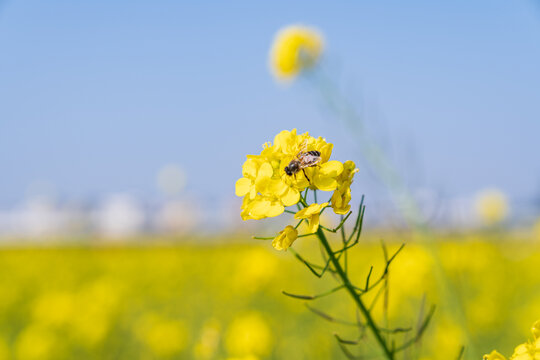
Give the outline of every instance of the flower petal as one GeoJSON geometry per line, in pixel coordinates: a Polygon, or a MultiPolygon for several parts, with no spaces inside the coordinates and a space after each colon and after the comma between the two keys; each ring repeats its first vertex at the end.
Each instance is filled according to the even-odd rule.
{"type": "Polygon", "coordinates": [[[242,172],[244,177],[249,178],[255,179],[257,174],[258,165],[258,161],[250,158],[243,164],[242,172]]]}
{"type": "Polygon", "coordinates": [[[273,217],[278,216],[284,212],[284,206],[278,202],[272,202],[267,210],[265,215],[268,217],[273,217]]]}
{"type": "Polygon", "coordinates": [[[321,165],[319,169],[319,173],[321,176],[328,177],[336,177],[343,172],[343,165],[340,161],[332,160],[321,165]]]}
{"type": "Polygon", "coordinates": [[[272,242],[273,247],[277,250],[287,250],[297,238],[298,233],[296,229],[289,225],[284,228],[272,242]]]}
{"type": "Polygon", "coordinates": [[[309,220],[308,218],[308,233],[315,233],[318,229],[319,228],[320,216],[319,214],[313,214],[309,220]]]}
{"type": "Polygon", "coordinates": [[[298,203],[300,199],[300,194],[298,190],[291,188],[289,188],[284,195],[280,197],[280,199],[284,206],[291,206],[298,203]]]}
{"type": "Polygon", "coordinates": [[[246,178],[241,178],[239,179],[238,179],[235,185],[235,194],[238,196],[243,196],[250,192],[250,190],[252,182],[250,179],[246,178]]]}
{"type": "Polygon", "coordinates": [[[267,200],[261,199],[255,199],[251,205],[250,211],[250,215],[255,216],[253,217],[261,218],[265,217],[267,212],[268,212],[271,207],[271,202],[267,200]]]}
{"type": "Polygon", "coordinates": [[[272,177],[273,173],[273,169],[270,163],[266,162],[260,166],[260,167],[257,174],[257,178],[266,177],[272,177]]]}
{"type": "Polygon", "coordinates": [[[312,181],[312,185],[313,185],[318,189],[325,191],[331,191],[335,190],[338,184],[337,183],[336,179],[331,177],[323,177],[319,175],[313,177],[312,181]]]}

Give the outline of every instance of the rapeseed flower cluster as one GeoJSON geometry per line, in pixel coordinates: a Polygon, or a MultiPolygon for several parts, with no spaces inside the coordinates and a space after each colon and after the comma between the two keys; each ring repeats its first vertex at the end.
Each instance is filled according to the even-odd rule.
{"type": "MultiPolygon", "coordinates": [[[[522,344],[516,347],[513,354],[509,360],[540,360],[540,319],[533,324],[531,330],[534,340],[522,344]]],[[[484,356],[484,360],[506,360],[506,358],[495,350],[490,353],[484,356]]]]}
{"type": "Polygon", "coordinates": [[[292,25],[282,29],[277,33],[270,51],[270,68],[274,76],[279,80],[290,80],[297,76],[301,71],[313,67],[317,62],[323,50],[323,41],[322,37],[318,31],[309,27],[298,25],[292,25]]]}
{"type": "MultiPolygon", "coordinates": [[[[316,232],[319,226],[320,213],[327,207],[331,206],[336,214],[346,214],[350,208],[350,188],[354,174],[358,171],[352,161],[342,162],[330,159],[333,145],[322,138],[315,138],[306,133],[300,134],[294,129],[290,131],[285,130],[276,135],[273,143],[264,143],[262,152],[258,155],[248,155],[242,169],[243,177],[236,182],[235,191],[236,195],[244,197],[241,209],[241,216],[243,220],[254,219],[256,220],[281,215],[287,207],[299,204],[302,208],[295,215],[295,219],[302,219],[307,222],[309,233],[316,232]],[[318,151],[321,159],[313,166],[308,166],[288,176],[285,169],[293,160],[299,160],[300,156],[310,151],[318,151]],[[330,191],[334,192],[329,202],[319,204],[315,203],[308,206],[300,193],[308,188],[312,190],[330,191]]],[[[286,250],[298,236],[297,229],[290,226],[284,229],[273,241],[274,247],[279,250],[286,250]]]]}

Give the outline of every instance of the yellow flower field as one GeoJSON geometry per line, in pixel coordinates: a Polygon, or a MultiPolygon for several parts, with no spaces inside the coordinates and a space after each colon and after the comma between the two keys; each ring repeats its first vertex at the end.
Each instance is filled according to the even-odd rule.
{"type": "MultiPolygon", "coordinates": [[[[195,245],[206,240],[175,245],[110,247],[59,247],[7,249],[0,250],[0,359],[336,359],[345,358],[332,334],[348,339],[356,337],[358,329],[326,320],[312,313],[303,303],[315,310],[319,308],[336,318],[351,319],[355,315],[343,292],[315,301],[294,299],[281,294],[282,290],[295,293],[316,294],[335,286],[331,276],[318,280],[288,252],[277,253],[268,242],[235,243],[235,239],[226,239],[213,246],[195,245]]],[[[540,317],[540,246],[517,235],[470,234],[438,237],[434,258],[431,252],[398,234],[367,234],[362,236],[362,243],[351,251],[351,277],[365,278],[370,266],[374,264],[374,275],[381,273],[383,264],[379,239],[386,239],[389,250],[395,250],[403,241],[409,242],[390,267],[387,319],[392,327],[415,327],[423,295],[427,304],[442,304],[433,271],[434,261],[440,261],[452,289],[459,289],[458,301],[463,305],[463,320],[441,305],[420,343],[407,350],[411,358],[419,354],[422,359],[456,359],[462,345],[466,345],[465,358],[478,359],[495,349],[503,354],[511,354],[514,347],[529,338],[531,324],[540,317]]],[[[315,239],[303,238],[294,243],[296,251],[316,254],[315,239]]],[[[378,302],[374,311],[378,321],[384,323],[383,302],[378,302]]]]}

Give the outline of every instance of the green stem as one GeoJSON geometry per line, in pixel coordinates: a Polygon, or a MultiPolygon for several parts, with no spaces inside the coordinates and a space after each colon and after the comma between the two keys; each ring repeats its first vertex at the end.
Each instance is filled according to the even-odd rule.
{"type": "Polygon", "coordinates": [[[322,229],[320,227],[317,232],[319,239],[335,268],[336,273],[341,279],[345,287],[357,305],[366,320],[366,324],[370,329],[385,354],[387,359],[392,360],[394,359],[394,355],[386,343],[381,334],[370,313],[362,301],[341,265],[335,256],[322,229]]]}

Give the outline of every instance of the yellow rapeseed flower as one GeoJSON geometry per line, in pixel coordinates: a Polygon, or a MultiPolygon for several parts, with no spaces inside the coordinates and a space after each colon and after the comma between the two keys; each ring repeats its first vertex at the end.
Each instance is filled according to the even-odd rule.
{"type": "Polygon", "coordinates": [[[507,199],[503,192],[497,189],[487,189],[482,191],[476,196],[475,205],[476,210],[482,221],[488,225],[493,225],[503,220],[508,215],[508,206],[507,199]]]}
{"type": "Polygon", "coordinates": [[[325,208],[328,204],[327,202],[320,204],[313,204],[299,211],[295,215],[295,219],[307,219],[308,225],[308,233],[313,233],[317,231],[319,227],[320,214],[323,208],[325,208]]]}
{"type": "Polygon", "coordinates": [[[273,247],[277,250],[287,250],[297,238],[298,234],[296,229],[289,225],[284,228],[274,239],[272,242],[273,247]]]}
{"type": "Polygon", "coordinates": [[[155,313],[147,313],[138,319],[134,329],[138,339],[150,349],[158,357],[169,357],[180,352],[186,347],[187,343],[188,332],[186,326],[182,321],[169,319],[155,313]]]}
{"type": "Polygon", "coordinates": [[[322,37],[318,31],[312,28],[300,25],[291,25],[280,30],[276,35],[272,46],[270,52],[269,62],[271,71],[278,80],[289,80],[294,78],[303,70],[313,67],[317,62],[323,50],[323,41],[322,37]]]}
{"type": "Polygon", "coordinates": [[[340,177],[344,170],[344,166],[340,161],[330,160],[333,145],[321,137],[315,138],[306,133],[299,135],[294,128],[292,131],[284,130],[275,136],[274,143],[264,143],[262,152],[258,155],[248,155],[242,170],[243,177],[236,182],[235,189],[236,196],[244,196],[241,215],[242,219],[261,219],[280,215],[286,207],[297,204],[300,200],[300,192],[309,187],[314,190],[335,191],[340,185],[343,192],[348,185],[340,177]],[[290,176],[285,173],[285,167],[301,153],[307,151],[320,151],[321,159],[316,166],[308,167],[302,171],[290,176]]]}
{"type": "Polygon", "coordinates": [[[348,160],[343,164],[344,170],[337,179],[338,183],[337,189],[333,193],[331,200],[332,207],[335,213],[338,214],[343,215],[349,212],[350,208],[349,203],[351,199],[351,192],[350,187],[352,183],[354,174],[359,171],[355,166],[355,162],[348,160]]]}
{"type": "Polygon", "coordinates": [[[225,346],[230,356],[239,357],[258,356],[265,357],[271,352],[274,340],[271,328],[264,317],[257,312],[251,312],[239,316],[233,320],[227,329],[225,336],[225,346]]]}

